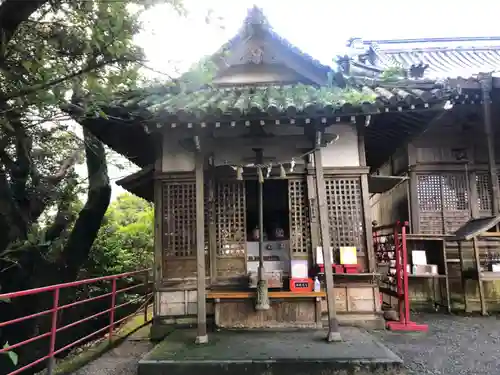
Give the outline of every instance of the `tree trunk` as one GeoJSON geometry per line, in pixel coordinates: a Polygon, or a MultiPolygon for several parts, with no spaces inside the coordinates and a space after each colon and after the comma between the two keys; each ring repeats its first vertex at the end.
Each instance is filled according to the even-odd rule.
{"type": "MultiPolygon", "coordinates": [[[[111,190],[107,169],[104,145],[86,130],[84,130],[84,137],[89,186],[87,202],[80,212],[59,259],[54,263],[50,263],[44,258],[38,255],[43,252],[42,248],[27,250],[29,256],[25,258],[26,262],[15,272],[9,272],[13,277],[23,274],[30,280],[24,288],[30,288],[72,281],[77,278],[81,267],[87,260],[94,241],[100,228],[102,220],[110,202],[111,190]],[[32,270],[31,276],[26,275],[26,268],[32,270]]],[[[49,309],[52,305],[52,296],[45,294],[20,298],[19,301],[14,300],[5,307],[11,309],[12,318],[49,309]]],[[[2,341],[18,342],[50,330],[50,316],[25,322],[21,330],[6,331],[2,341]]],[[[48,340],[41,339],[19,351],[20,357],[20,362],[25,364],[46,354],[48,346],[48,340]]],[[[63,334],[58,337],[57,344],[58,348],[70,342],[75,338],[67,337],[63,334]]],[[[62,292],[60,297],[61,303],[68,303],[69,293],[74,293],[74,290],[62,292]]],[[[55,222],[53,226],[59,226],[60,223],[55,222]]],[[[74,329],[71,333],[75,333],[74,329]]]]}
{"type": "Polygon", "coordinates": [[[89,183],[88,198],[86,204],[80,212],[62,254],[59,262],[64,268],[64,277],[66,281],[75,279],[81,267],[87,259],[93,243],[97,235],[110,201],[111,193],[111,188],[107,168],[106,158],[104,145],[95,137],[88,130],[84,129],[84,135],[85,149],[89,183]]]}

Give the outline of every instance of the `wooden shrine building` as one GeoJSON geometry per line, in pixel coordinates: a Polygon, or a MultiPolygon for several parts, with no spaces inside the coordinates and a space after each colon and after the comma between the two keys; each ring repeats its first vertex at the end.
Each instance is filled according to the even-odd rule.
{"type": "Polygon", "coordinates": [[[461,254],[452,234],[472,219],[499,216],[499,206],[498,167],[500,163],[500,155],[495,151],[500,145],[500,133],[498,129],[500,118],[500,79],[493,74],[500,69],[500,38],[494,37],[479,38],[442,38],[422,40],[408,40],[354,41],[357,51],[350,55],[350,70],[352,75],[380,77],[388,67],[401,67],[415,79],[446,79],[449,84],[458,88],[462,97],[467,99],[464,105],[457,106],[433,119],[425,131],[400,148],[382,165],[372,170],[376,175],[406,176],[407,180],[389,191],[371,197],[373,219],[382,224],[402,220],[409,220],[411,232],[409,237],[412,248],[425,249],[429,257],[436,259],[435,254],[441,254],[438,258],[440,272],[437,282],[438,288],[420,280],[419,286],[414,285],[413,306],[444,300],[444,281],[449,284],[451,295],[451,307],[468,310],[480,310],[486,314],[487,307],[499,310],[500,306],[500,272],[488,272],[488,264],[500,251],[500,236],[489,234],[488,238],[476,239],[463,244],[461,254]]]}
{"type": "MultiPolygon", "coordinates": [[[[353,80],[306,55],[274,32],[259,8],[252,8],[239,33],[204,63],[204,73],[214,67],[214,74],[205,82],[195,87],[181,78],[172,84],[131,93],[109,106],[107,119],[84,119],[82,124],[108,145],[140,166],[142,170],[118,182],[128,190],[153,202],[156,208],[155,229],[155,326],[198,318],[200,343],[204,341],[206,316],[221,327],[321,327],[323,314],[328,312],[331,334],[337,322],[367,325],[380,322],[380,307],[371,229],[370,194],[385,192],[401,179],[369,175],[370,167],[382,165],[398,148],[444,112],[445,102],[458,98],[444,84],[418,80],[383,83],[373,79],[353,80]],[[306,280],[314,275],[324,258],[324,284],[319,292],[290,290],[290,279],[299,275],[306,280]],[[355,272],[344,273],[339,256],[341,248],[355,249],[355,272]],[[327,254],[324,243],[333,249],[333,258],[327,254]],[[340,268],[332,275],[331,260],[340,268]]],[[[339,339],[334,333],[329,339],[339,339]]]]}

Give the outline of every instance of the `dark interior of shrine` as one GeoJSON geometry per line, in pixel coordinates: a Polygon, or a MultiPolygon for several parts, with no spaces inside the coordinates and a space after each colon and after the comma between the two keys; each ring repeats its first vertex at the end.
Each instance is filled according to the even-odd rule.
{"type": "MultiPolygon", "coordinates": [[[[276,240],[275,229],[283,229],[284,235],[284,239],[289,239],[289,210],[288,187],[288,181],[285,179],[278,179],[274,180],[265,180],[263,184],[264,240],[276,240]]],[[[248,180],[245,182],[247,218],[246,216],[247,228],[247,240],[252,241],[254,228],[258,228],[259,213],[258,208],[258,186],[259,182],[256,180],[248,180]]]]}

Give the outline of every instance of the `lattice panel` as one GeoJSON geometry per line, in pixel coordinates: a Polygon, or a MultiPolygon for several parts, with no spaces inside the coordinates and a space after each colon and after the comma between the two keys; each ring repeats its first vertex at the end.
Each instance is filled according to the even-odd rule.
{"type": "Polygon", "coordinates": [[[245,257],[246,212],[245,191],[244,182],[240,181],[219,182],[216,185],[215,193],[216,205],[216,230],[217,252],[218,256],[245,257]]]}
{"type": "Polygon", "coordinates": [[[440,211],[442,210],[441,187],[441,176],[437,174],[433,174],[429,175],[417,175],[417,195],[419,204],[419,208],[421,212],[429,212],[440,211]]]}
{"type": "Polygon", "coordinates": [[[164,220],[163,231],[164,240],[163,243],[165,255],[173,257],[187,257],[195,255],[196,241],[196,189],[195,182],[169,182],[163,182],[163,216],[164,220]]]}
{"type": "Polygon", "coordinates": [[[443,188],[443,200],[444,210],[449,211],[467,211],[469,208],[469,201],[468,194],[467,181],[465,173],[452,174],[451,173],[447,174],[442,174],[441,179],[443,188]]]}
{"type": "Polygon", "coordinates": [[[364,249],[364,239],[363,216],[362,198],[360,178],[325,178],[328,211],[330,220],[330,226],[331,244],[334,250],[338,250],[341,246],[355,246],[359,249],[364,249]]]}
{"type": "Polygon", "coordinates": [[[491,213],[492,206],[491,205],[491,190],[489,184],[490,178],[489,180],[489,176],[486,172],[477,173],[476,178],[476,186],[478,198],[479,210],[482,211],[488,211],[491,213]]]}
{"type": "Polygon", "coordinates": [[[429,234],[450,233],[455,231],[468,220],[470,216],[469,209],[469,200],[466,173],[451,173],[420,175],[417,176],[417,193],[420,211],[419,216],[419,232],[429,234]]]}
{"type": "Polygon", "coordinates": [[[293,253],[302,254],[308,254],[311,244],[311,237],[307,191],[307,183],[303,180],[296,180],[290,179],[288,182],[289,202],[290,216],[290,229],[291,249],[293,253]]]}

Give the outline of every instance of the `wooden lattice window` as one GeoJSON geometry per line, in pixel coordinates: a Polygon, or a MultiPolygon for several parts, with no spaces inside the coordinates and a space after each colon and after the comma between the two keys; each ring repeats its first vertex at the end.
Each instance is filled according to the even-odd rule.
{"type": "Polygon", "coordinates": [[[164,251],[166,256],[175,257],[189,257],[194,255],[196,244],[196,189],[195,182],[172,182],[168,181],[163,183],[163,215],[164,223],[163,227],[164,245],[164,251]]]}
{"type": "Polygon", "coordinates": [[[445,210],[448,211],[463,211],[468,210],[469,204],[466,174],[464,173],[455,174],[449,173],[444,174],[417,175],[417,193],[420,211],[425,212],[433,212],[445,210]]]}
{"type": "Polygon", "coordinates": [[[363,211],[360,179],[356,177],[351,178],[325,178],[328,211],[330,220],[330,226],[331,244],[334,250],[338,250],[341,246],[355,246],[359,249],[363,248],[364,240],[363,211]]]}
{"type": "Polygon", "coordinates": [[[291,249],[293,253],[302,254],[308,254],[311,244],[310,228],[309,211],[307,199],[307,183],[302,179],[298,180],[290,179],[288,182],[290,221],[290,231],[291,249]]]}
{"type": "Polygon", "coordinates": [[[470,218],[469,208],[468,185],[467,177],[465,172],[450,173],[445,173],[421,174],[417,176],[417,195],[419,207],[419,232],[432,234],[453,233],[470,218]]]}
{"type": "Polygon", "coordinates": [[[216,230],[217,252],[218,256],[245,257],[246,210],[245,193],[245,186],[243,181],[218,181],[215,190],[216,220],[216,230]]]}
{"type": "Polygon", "coordinates": [[[479,211],[487,211],[491,212],[492,207],[491,206],[491,191],[489,181],[490,181],[488,173],[482,172],[476,174],[476,186],[478,198],[479,211]]]}
{"type": "Polygon", "coordinates": [[[437,175],[417,175],[417,193],[420,211],[442,211],[441,186],[441,176],[436,174],[437,175]]]}
{"type": "Polygon", "coordinates": [[[443,174],[441,177],[443,189],[443,203],[445,211],[465,211],[469,209],[469,203],[467,181],[465,173],[453,174],[443,174]]]}

